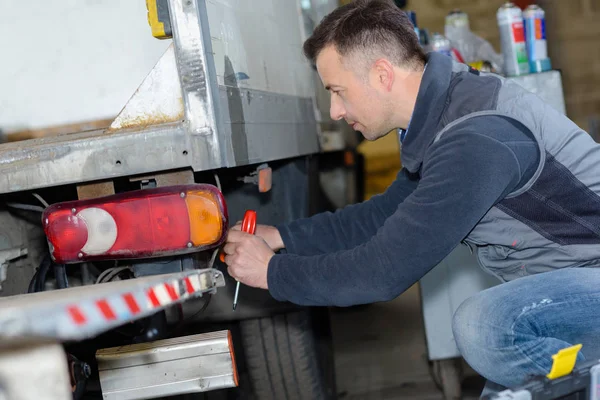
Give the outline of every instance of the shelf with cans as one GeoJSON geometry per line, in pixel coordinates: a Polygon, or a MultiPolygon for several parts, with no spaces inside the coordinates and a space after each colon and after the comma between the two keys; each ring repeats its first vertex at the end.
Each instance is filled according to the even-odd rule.
{"type": "Polygon", "coordinates": [[[465,12],[455,9],[449,12],[445,18],[445,30],[444,34],[436,32],[431,33],[425,28],[420,28],[417,23],[417,17],[415,11],[407,11],[422,46],[426,52],[434,51],[446,54],[459,62],[471,65],[474,68],[484,72],[492,72],[511,77],[548,71],[553,68],[547,51],[545,11],[537,5],[531,5],[523,10],[511,2],[507,2],[498,9],[496,16],[501,42],[501,54],[497,54],[489,43],[472,32],[469,26],[469,17],[465,12]]]}

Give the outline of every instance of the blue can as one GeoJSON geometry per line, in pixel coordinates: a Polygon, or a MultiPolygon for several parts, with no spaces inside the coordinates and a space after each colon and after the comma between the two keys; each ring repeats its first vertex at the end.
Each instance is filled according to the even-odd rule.
{"type": "Polygon", "coordinates": [[[537,5],[529,5],[523,13],[524,25],[527,52],[531,73],[547,71],[551,69],[551,65],[547,50],[547,45],[545,19],[545,13],[543,9],[537,5]]]}

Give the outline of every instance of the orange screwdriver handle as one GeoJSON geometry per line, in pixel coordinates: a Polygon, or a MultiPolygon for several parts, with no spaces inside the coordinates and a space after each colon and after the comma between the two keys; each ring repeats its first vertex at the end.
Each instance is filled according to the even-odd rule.
{"type": "MultiPolygon", "coordinates": [[[[254,235],[256,230],[257,213],[253,210],[247,210],[244,215],[244,217],[242,221],[242,225],[241,230],[244,232],[254,235]]],[[[220,261],[225,263],[225,253],[221,251],[220,256],[220,261]]]]}

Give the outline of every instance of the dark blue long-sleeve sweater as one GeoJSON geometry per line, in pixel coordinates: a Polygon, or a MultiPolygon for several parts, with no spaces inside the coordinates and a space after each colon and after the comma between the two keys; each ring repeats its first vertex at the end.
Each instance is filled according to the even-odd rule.
{"type": "MultiPolygon", "coordinates": [[[[539,162],[539,148],[528,129],[517,122],[503,117],[488,115],[469,119],[456,125],[436,142],[428,146],[418,177],[409,175],[404,168],[386,192],[363,203],[347,207],[335,213],[325,213],[278,227],[287,250],[287,254],[277,254],[271,259],[268,269],[268,281],[269,291],[275,299],[303,305],[331,305],[344,306],[389,300],[399,295],[422,277],[454,249],[468,234],[489,209],[532,177],[539,162]]],[[[415,113],[424,111],[418,107],[428,98],[420,93],[415,113]]]]}

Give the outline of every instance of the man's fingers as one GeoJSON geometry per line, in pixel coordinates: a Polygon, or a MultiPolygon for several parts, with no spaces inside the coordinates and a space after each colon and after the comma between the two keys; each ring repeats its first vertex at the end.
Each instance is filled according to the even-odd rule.
{"type": "Polygon", "coordinates": [[[223,250],[226,255],[230,255],[234,254],[236,249],[237,245],[236,243],[227,243],[223,246],[223,250]]]}
{"type": "Polygon", "coordinates": [[[234,264],[233,264],[228,266],[227,271],[230,276],[237,280],[240,280],[243,275],[243,269],[239,268],[240,267],[234,264]]]}
{"type": "Polygon", "coordinates": [[[240,230],[230,230],[227,237],[227,242],[233,243],[237,243],[247,239],[248,238],[254,236],[240,230]]]}
{"type": "Polygon", "coordinates": [[[240,259],[240,255],[236,253],[232,254],[226,254],[225,257],[225,263],[228,267],[228,269],[232,269],[238,273],[238,275],[241,268],[240,259]]]}
{"type": "MultiPolygon", "coordinates": [[[[233,268],[234,256],[232,255],[226,255],[225,258],[225,264],[229,267],[227,268],[228,272],[233,272],[233,268]]],[[[231,276],[231,273],[230,274],[231,276]]]]}
{"type": "Polygon", "coordinates": [[[235,273],[234,269],[232,267],[228,267],[227,270],[228,274],[233,278],[237,280],[239,280],[235,273]]]}
{"type": "MultiPolygon", "coordinates": [[[[232,267],[228,267],[227,270],[227,271],[230,276],[235,278],[234,273],[234,271],[232,267]]],[[[227,260],[227,257],[226,258],[227,260]]]]}

